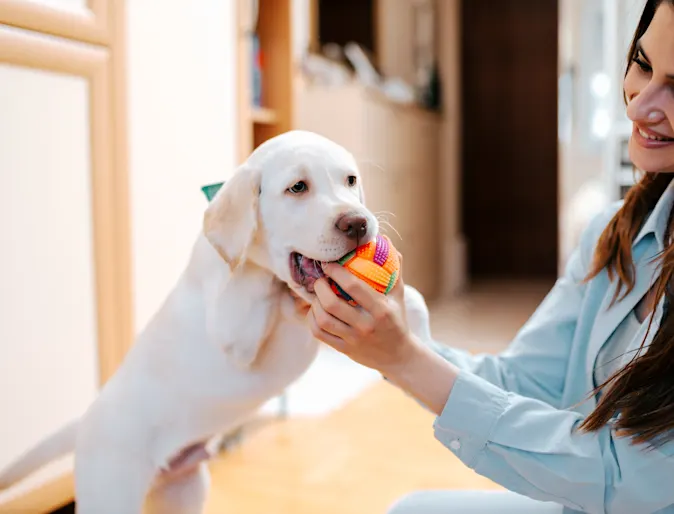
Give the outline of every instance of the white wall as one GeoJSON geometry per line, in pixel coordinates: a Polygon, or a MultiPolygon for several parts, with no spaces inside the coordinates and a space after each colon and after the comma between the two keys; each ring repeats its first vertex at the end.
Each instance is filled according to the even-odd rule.
{"type": "Polygon", "coordinates": [[[234,0],[143,0],[127,2],[130,167],[136,331],[142,329],[172,287],[186,264],[192,245],[201,226],[201,218],[207,201],[200,191],[200,186],[227,178],[233,171],[236,161],[236,121],[235,96],[236,64],[234,0]]]}
{"type": "Polygon", "coordinates": [[[560,271],[578,242],[579,236],[589,220],[614,199],[611,181],[615,165],[613,157],[607,152],[612,149],[610,133],[600,136],[592,131],[594,114],[603,110],[610,121],[609,126],[625,119],[622,97],[622,83],[627,49],[645,0],[620,0],[619,4],[602,0],[560,0],[560,75],[573,71],[571,88],[560,87],[560,113],[571,113],[571,123],[563,123],[560,132],[559,159],[560,215],[560,271]],[[609,92],[602,97],[592,93],[592,79],[604,72],[609,84],[609,92]],[[611,14],[607,7],[617,7],[615,26],[611,21],[611,14]],[[616,34],[607,30],[622,30],[624,34],[616,34]]]}
{"type": "Polygon", "coordinates": [[[558,160],[559,208],[559,267],[560,273],[578,242],[578,238],[589,217],[597,210],[603,208],[604,202],[598,199],[603,188],[602,179],[602,144],[591,132],[591,119],[595,106],[590,90],[591,77],[602,70],[601,0],[590,0],[586,2],[577,2],[573,0],[561,0],[559,7],[559,73],[562,78],[559,95],[560,109],[559,154],[558,160]]]}

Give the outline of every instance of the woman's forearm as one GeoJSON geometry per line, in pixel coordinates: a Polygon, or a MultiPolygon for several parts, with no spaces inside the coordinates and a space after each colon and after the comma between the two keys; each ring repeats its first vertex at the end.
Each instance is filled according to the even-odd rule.
{"type": "Polygon", "coordinates": [[[421,403],[437,415],[441,414],[448,399],[459,372],[458,368],[428,347],[419,342],[410,346],[412,349],[408,358],[400,365],[388,370],[380,370],[387,380],[401,389],[421,403]]]}

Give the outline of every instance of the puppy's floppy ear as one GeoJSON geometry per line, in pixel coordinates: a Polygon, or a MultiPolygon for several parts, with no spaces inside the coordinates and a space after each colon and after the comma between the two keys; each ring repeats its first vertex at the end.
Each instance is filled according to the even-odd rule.
{"type": "Polygon", "coordinates": [[[237,169],[232,178],[224,183],[211,202],[205,212],[203,225],[204,235],[233,270],[245,259],[246,252],[256,233],[258,222],[258,202],[260,190],[260,172],[244,164],[237,169]]]}
{"type": "Polygon", "coordinates": [[[214,275],[207,285],[206,304],[206,329],[209,340],[222,349],[241,369],[249,369],[255,362],[264,344],[272,333],[277,321],[279,300],[279,286],[273,274],[246,260],[246,253],[254,239],[258,226],[258,205],[260,189],[260,171],[243,164],[220,189],[213,198],[205,213],[203,230],[205,237],[229,266],[229,272],[219,276],[214,275]]]}
{"type": "Polygon", "coordinates": [[[209,284],[206,305],[206,327],[208,338],[212,343],[219,347],[242,369],[251,369],[265,343],[273,333],[279,315],[280,284],[273,274],[249,261],[243,263],[224,280],[214,280],[209,284]]]}

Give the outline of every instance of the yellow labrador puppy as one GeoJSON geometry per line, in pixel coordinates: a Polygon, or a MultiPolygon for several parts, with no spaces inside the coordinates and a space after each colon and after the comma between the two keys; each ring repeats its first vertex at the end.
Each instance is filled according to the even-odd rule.
{"type": "MultiPolygon", "coordinates": [[[[197,238],[189,264],[167,299],[139,337],[116,374],[108,381],[86,414],[27,453],[0,476],[0,486],[9,486],[49,461],[75,450],[76,505],[80,514],[139,514],[142,510],[154,514],[201,513],[209,485],[206,463],[214,437],[237,425],[300,376],[316,357],[318,344],[295,309],[293,293],[310,303],[315,281],[322,275],[320,261],[335,261],[359,245],[372,240],[378,232],[377,220],[364,204],[358,168],[353,156],[340,146],[311,132],[292,131],[272,139],[260,146],[218,192],[205,212],[203,233],[197,238]]],[[[420,316],[419,326],[426,324],[423,297],[411,295],[420,316]]]]}

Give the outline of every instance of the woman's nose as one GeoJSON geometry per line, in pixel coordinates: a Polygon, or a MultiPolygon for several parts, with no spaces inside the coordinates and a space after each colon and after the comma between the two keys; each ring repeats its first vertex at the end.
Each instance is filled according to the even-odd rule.
{"type": "Polygon", "coordinates": [[[632,121],[652,125],[656,125],[664,121],[666,117],[665,114],[656,102],[654,91],[648,87],[628,100],[627,113],[628,118],[632,121]]]}

